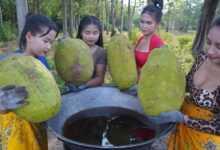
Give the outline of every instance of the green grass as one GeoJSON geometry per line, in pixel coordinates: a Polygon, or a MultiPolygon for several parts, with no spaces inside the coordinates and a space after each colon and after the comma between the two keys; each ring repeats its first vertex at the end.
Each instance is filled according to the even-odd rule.
{"type": "Polygon", "coordinates": [[[160,31],[159,36],[165,41],[166,45],[173,53],[175,55],[182,66],[183,69],[186,75],[188,73],[191,67],[194,60],[192,55],[192,51],[190,49],[192,45],[194,35],[193,34],[189,35],[183,35],[179,34],[169,33],[162,31],[160,31]]]}

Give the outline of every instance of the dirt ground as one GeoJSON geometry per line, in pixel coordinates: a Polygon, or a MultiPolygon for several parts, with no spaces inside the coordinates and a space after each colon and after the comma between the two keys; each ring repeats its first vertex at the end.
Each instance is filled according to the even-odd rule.
{"type": "MultiPolygon", "coordinates": [[[[47,149],[52,150],[63,150],[63,147],[62,142],[57,139],[53,134],[54,133],[48,132],[48,146],[49,148],[47,149]]],[[[166,135],[157,141],[153,143],[151,150],[165,150],[167,149],[167,145],[169,137],[170,134],[168,134],[166,135]]]]}

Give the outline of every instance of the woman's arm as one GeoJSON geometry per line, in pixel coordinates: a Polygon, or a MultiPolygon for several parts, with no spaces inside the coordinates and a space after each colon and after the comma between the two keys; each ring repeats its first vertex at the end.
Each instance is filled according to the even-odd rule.
{"type": "Polygon", "coordinates": [[[90,80],[86,83],[87,86],[92,87],[101,85],[104,81],[105,74],[106,70],[106,64],[97,64],[96,69],[95,73],[96,71],[96,73],[94,78],[90,80]]]}

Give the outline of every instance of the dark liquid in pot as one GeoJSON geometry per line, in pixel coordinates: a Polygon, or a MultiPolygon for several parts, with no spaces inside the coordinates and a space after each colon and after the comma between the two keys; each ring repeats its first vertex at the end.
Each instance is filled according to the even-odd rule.
{"type": "Polygon", "coordinates": [[[74,116],[71,116],[66,122],[63,127],[63,136],[64,136],[72,140],[87,144],[97,145],[104,146],[117,146],[128,145],[142,142],[148,140],[149,140],[155,137],[155,131],[151,127],[146,125],[142,123],[138,120],[134,118],[126,116],[113,116],[97,117],[89,118],[77,119],[76,120],[74,116]]]}

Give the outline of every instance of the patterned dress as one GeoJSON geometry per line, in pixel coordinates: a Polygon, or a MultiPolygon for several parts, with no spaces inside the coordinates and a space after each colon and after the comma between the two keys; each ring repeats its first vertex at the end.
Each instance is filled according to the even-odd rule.
{"type": "Polygon", "coordinates": [[[194,83],[194,75],[195,73],[207,58],[206,52],[202,52],[202,53],[198,55],[193,65],[191,70],[187,76],[187,91],[189,92],[190,96],[185,99],[182,109],[183,114],[190,116],[186,124],[182,123],[178,124],[176,128],[171,135],[168,147],[169,150],[216,150],[220,149],[220,99],[219,95],[220,87],[219,85],[214,91],[208,91],[204,89],[197,88],[194,83]]]}

